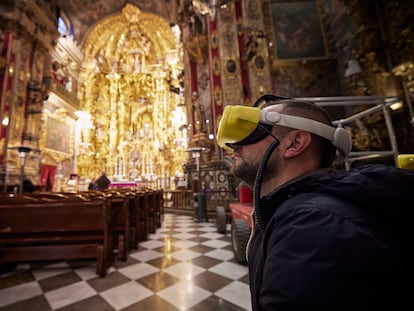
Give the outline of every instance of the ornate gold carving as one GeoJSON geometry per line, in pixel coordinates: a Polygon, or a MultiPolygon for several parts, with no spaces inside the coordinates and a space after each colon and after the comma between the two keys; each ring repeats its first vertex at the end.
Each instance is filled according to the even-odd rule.
{"type": "Polygon", "coordinates": [[[214,89],[214,98],[215,102],[218,106],[222,106],[222,89],[218,86],[217,85],[214,89]]]}
{"type": "Polygon", "coordinates": [[[225,31],[223,36],[224,42],[225,45],[227,49],[235,48],[234,47],[234,45],[236,41],[235,38],[235,34],[230,27],[227,27],[225,31]]]}
{"type": "Polygon", "coordinates": [[[260,17],[259,16],[259,5],[257,0],[249,0],[247,6],[248,10],[248,14],[249,18],[253,18],[252,19],[260,17]]]}
{"type": "Polygon", "coordinates": [[[208,53],[208,41],[207,36],[201,35],[193,37],[189,42],[186,43],[186,48],[189,55],[192,60],[197,62],[198,63],[202,63],[207,59],[208,53]]]}
{"type": "Polygon", "coordinates": [[[218,58],[216,57],[214,57],[213,60],[213,73],[217,76],[221,75],[220,74],[220,63],[218,58]]]}
{"type": "Polygon", "coordinates": [[[235,1],[228,1],[219,7],[219,14],[217,14],[217,24],[219,25],[218,30],[220,38],[219,43],[220,47],[221,86],[223,94],[222,97],[223,106],[239,103],[243,100],[243,87],[240,66],[240,59],[238,43],[238,31],[239,31],[237,23],[235,5],[235,1]]]}
{"type": "MultiPolygon", "coordinates": [[[[85,61],[80,86],[80,96],[81,108],[91,115],[90,123],[81,132],[77,162],[79,175],[87,177],[97,176],[104,169],[112,179],[137,179],[153,182],[157,179],[172,176],[178,171],[188,155],[185,151],[187,147],[186,111],[177,110],[181,104],[179,92],[180,78],[182,74],[182,48],[167,22],[158,16],[142,12],[132,5],[127,5],[121,14],[109,17],[93,29],[86,40],[85,49],[85,61]]],[[[195,57],[202,55],[195,52],[195,57]]]]}
{"type": "Polygon", "coordinates": [[[239,86],[241,82],[237,79],[232,79],[234,80],[227,80],[227,85],[225,89],[223,89],[223,102],[227,105],[239,105],[242,101],[241,90],[239,86]]]}
{"type": "Polygon", "coordinates": [[[217,31],[216,31],[212,32],[212,33],[210,37],[211,47],[214,49],[218,48],[218,38],[217,31]]]}
{"type": "Polygon", "coordinates": [[[127,3],[123,9],[122,10],[123,15],[125,16],[129,23],[138,23],[139,21],[139,15],[141,12],[138,8],[132,5],[127,3]]]}

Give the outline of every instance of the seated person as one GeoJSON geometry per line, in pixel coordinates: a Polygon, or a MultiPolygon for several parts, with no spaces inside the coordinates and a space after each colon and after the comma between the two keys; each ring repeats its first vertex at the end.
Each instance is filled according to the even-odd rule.
{"type": "Polygon", "coordinates": [[[36,186],[28,179],[24,179],[23,182],[23,191],[21,192],[26,193],[34,193],[32,192],[36,191],[36,186]]]}
{"type": "Polygon", "coordinates": [[[108,189],[109,186],[111,182],[107,177],[105,172],[102,172],[101,176],[95,181],[95,188],[98,188],[96,189],[101,190],[108,189]]]}

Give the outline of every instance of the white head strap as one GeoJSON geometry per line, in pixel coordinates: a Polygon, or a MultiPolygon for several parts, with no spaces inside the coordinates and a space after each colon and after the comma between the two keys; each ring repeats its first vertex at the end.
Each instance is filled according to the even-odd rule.
{"type": "Polygon", "coordinates": [[[350,133],[343,128],[338,128],[330,126],[321,122],[301,117],[283,114],[271,110],[273,106],[269,106],[262,109],[261,112],[260,121],[266,124],[275,125],[279,125],[309,132],[317,135],[331,141],[334,146],[339,151],[340,155],[337,161],[344,160],[349,154],[352,148],[352,139],[350,133]]]}

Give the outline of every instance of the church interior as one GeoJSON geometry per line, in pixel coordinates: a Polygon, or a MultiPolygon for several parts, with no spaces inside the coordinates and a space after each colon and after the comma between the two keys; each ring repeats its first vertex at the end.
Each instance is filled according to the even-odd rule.
{"type": "Polygon", "coordinates": [[[1,0],[0,8],[0,209],[13,204],[22,208],[18,224],[22,231],[12,239],[24,236],[28,244],[15,245],[19,250],[4,247],[10,241],[8,212],[0,212],[0,310],[138,310],[142,308],[153,310],[250,310],[247,266],[235,256],[230,218],[222,208],[241,200],[242,182],[231,174],[232,153],[216,145],[216,132],[224,108],[229,105],[251,106],[261,95],[270,94],[312,101],[328,110],[336,126],[346,128],[353,136],[352,150],[342,169],[370,163],[381,163],[414,169],[414,7],[409,0],[100,0],[93,1],[34,0],[1,0]],[[53,228],[66,227],[74,230],[69,221],[80,222],[88,217],[96,220],[76,227],[85,235],[72,245],[73,237],[59,235],[59,242],[49,243],[53,228]],[[30,234],[22,229],[36,231],[34,222],[52,222],[48,235],[30,234]],[[25,205],[47,208],[39,220],[25,205]],[[87,212],[68,213],[68,207],[79,209],[80,204],[87,212]],[[109,181],[106,187],[97,186],[103,175],[109,181]],[[225,217],[224,230],[218,230],[219,217],[225,217]]]}

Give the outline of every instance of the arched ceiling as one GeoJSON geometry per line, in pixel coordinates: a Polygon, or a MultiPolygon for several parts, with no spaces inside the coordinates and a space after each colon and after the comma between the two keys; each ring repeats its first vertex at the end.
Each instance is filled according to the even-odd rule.
{"type": "Polygon", "coordinates": [[[175,23],[177,14],[178,0],[105,0],[83,1],[85,0],[56,0],[57,4],[68,17],[71,21],[75,31],[74,37],[79,43],[83,43],[85,36],[90,28],[104,18],[113,14],[119,13],[126,4],[129,3],[137,7],[144,12],[153,13],[163,18],[170,23],[175,23]]]}

